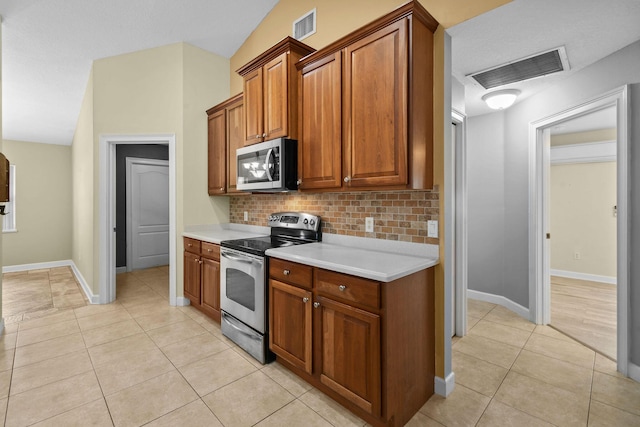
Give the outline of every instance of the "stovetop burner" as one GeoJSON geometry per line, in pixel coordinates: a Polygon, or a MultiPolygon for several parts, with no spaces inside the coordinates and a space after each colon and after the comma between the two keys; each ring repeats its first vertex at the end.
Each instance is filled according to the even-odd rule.
{"type": "Polygon", "coordinates": [[[308,214],[289,212],[270,214],[268,223],[271,228],[271,235],[251,238],[222,241],[221,246],[249,253],[258,256],[265,256],[265,250],[321,241],[321,221],[320,217],[308,214]]]}

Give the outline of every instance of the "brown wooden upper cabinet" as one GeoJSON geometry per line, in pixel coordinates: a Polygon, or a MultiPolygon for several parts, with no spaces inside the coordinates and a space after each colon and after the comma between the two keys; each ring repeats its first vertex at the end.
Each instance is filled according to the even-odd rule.
{"type": "Polygon", "coordinates": [[[234,193],[243,193],[236,189],[237,172],[236,167],[236,149],[244,146],[244,120],[243,95],[239,94],[207,110],[208,120],[208,195],[216,195],[234,193]]]}
{"type": "Polygon", "coordinates": [[[299,74],[299,173],[301,190],[324,189],[428,189],[433,187],[433,34],[438,24],[418,2],[414,1],[403,6],[303,59],[296,64],[299,74]]]}
{"type": "Polygon", "coordinates": [[[280,137],[289,137],[297,140],[298,88],[298,76],[295,65],[299,59],[313,52],[314,49],[290,37],[287,37],[237,71],[244,79],[245,137],[245,145],[248,145],[280,137]]]}

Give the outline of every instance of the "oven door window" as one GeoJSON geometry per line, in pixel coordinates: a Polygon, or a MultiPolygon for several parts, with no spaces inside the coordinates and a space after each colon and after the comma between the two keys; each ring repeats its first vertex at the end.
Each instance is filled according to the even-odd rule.
{"type": "Polygon", "coordinates": [[[256,292],[256,281],[251,275],[237,269],[231,268],[226,268],[226,297],[231,300],[252,311],[255,311],[256,301],[255,302],[256,292]]]}
{"type": "Polygon", "coordinates": [[[276,146],[271,148],[267,148],[250,152],[245,154],[239,154],[237,157],[237,172],[238,176],[237,180],[238,184],[246,184],[275,182],[279,181],[279,168],[280,148],[276,146]]]}

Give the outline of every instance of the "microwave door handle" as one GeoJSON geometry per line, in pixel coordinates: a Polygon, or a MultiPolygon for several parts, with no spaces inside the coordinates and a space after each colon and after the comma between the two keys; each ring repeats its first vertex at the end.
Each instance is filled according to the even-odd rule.
{"type": "Polygon", "coordinates": [[[265,161],[266,171],[267,176],[270,182],[273,181],[273,178],[270,172],[269,162],[271,158],[273,155],[273,148],[270,148],[267,153],[265,161]]]}

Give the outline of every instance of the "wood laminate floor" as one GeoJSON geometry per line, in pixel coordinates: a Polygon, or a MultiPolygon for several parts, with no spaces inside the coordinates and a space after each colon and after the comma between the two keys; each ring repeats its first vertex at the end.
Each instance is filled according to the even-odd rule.
{"type": "Polygon", "coordinates": [[[551,320],[550,325],[577,340],[612,359],[616,360],[616,339],[617,311],[616,286],[614,285],[555,276],[551,276],[551,320]]]}

